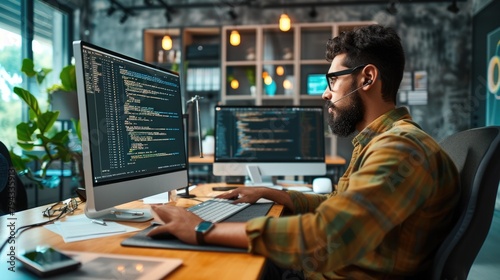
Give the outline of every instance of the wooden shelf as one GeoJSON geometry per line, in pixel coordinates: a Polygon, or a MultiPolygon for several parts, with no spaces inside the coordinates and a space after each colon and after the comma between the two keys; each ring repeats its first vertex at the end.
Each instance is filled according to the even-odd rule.
{"type": "Polygon", "coordinates": [[[341,31],[352,29],[359,26],[374,24],[372,21],[360,22],[314,23],[295,23],[289,32],[281,32],[277,25],[228,26],[222,28],[221,68],[223,81],[227,81],[228,76],[235,79],[241,84],[246,84],[248,78],[242,67],[255,67],[255,95],[238,95],[239,92],[229,88],[227,82],[222,82],[221,95],[221,104],[225,104],[229,101],[234,105],[239,100],[246,103],[251,100],[253,105],[262,105],[271,104],[275,100],[290,100],[292,105],[300,105],[303,100],[321,99],[321,96],[303,96],[307,88],[307,75],[311,74],[324,73],[328,70],[329,64],[324,57],[326,40],[335,36],[341,31]],[[274,81],[280,81],[280,83],[276,82],[277,92],[281,93],[285,92],[283,81],[287,81],[293,88],[285,90],[292,93],[287,95],[279,94],[271,96],[266,94],[263,78],[264,71],[268,73],[274,81]],[[240,45],[235,47],[229,44],[229,35],[234,30],[238,30],[242,39],[240,45]],[[275,70],[279,66],[283,66],[285,70],[283,74],[277,74],[275,70]]]}

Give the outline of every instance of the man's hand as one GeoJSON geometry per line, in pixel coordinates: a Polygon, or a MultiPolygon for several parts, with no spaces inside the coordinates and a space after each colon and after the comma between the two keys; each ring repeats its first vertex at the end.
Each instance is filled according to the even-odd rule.
{"type": "MultiPolygon", "coordinates": [[[[201,218],[181,207],[171,206],[166,205],[164,206],[152,206],[152,210],[156,220],[165,224],[157,227],[149,232],[148,236],[166,232],[174,235],[180,240],[189,244],[197,244],[195,228],[202,220],[201,218]]],[[[214,229],[209,232],[205,236],[205,243],[241,248],[247,248],[248,244],[248,241],[245,228],[245,223],[221,223],[215,225],[214,229]]]]}
{"type": "Polygon", "coordinates": [[[189,244],[197,244],[195,228],[199,223],[203,221],[201,218],[183,208],[174,206],[153,206],[151,208],[156,221],[164,223],[164,224],[155,228],[148,233],[148,236],[152,236],[156,234],[167,232],[172,234],[182,241],[189,244]]]}
{"type": "Polygon", "coordinates": [[[217,196],[217,198],[229,199],[234,200],[234,203],[254,203],[261,198],[263,198],[265,194],[265,188],[251,187],[239,187],[229,192],[227,192],[217,196]]]}
{"type": "Polygon", "coordinates": [[[269,188],[255,187],[239,187],[229,192],[227,192],[217,196],[217,198],[231,199],[235,199],[234,203],[253,203],[257,202],[260,198],[264,198],[275,202],[283,205],[290,210],[294,211],[294,206],[290,196],[286,191],[278,190],[269,188]]]}

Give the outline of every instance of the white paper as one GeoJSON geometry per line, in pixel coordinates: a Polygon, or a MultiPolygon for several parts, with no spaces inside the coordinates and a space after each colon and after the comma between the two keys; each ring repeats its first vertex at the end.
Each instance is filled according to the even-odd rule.
{"type": "Polygon", "coordinates": [[[66,243],[90,239],[102,237],[141,230],[138,228],[127,226],[114,222],[106,221],[106,225],[102,225],[94,223],[83,214],[79,214],[81,215],[69,216],[68,215],[65,221],[57,221],[44,227],[60,235],[66,243]]]}

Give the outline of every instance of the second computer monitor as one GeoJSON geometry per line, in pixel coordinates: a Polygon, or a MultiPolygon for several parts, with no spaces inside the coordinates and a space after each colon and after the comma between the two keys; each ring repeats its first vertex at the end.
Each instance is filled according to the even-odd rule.
{"type": "Polygon", "coordinates": [[[260,177],[269,176],[310,176],[326,174],[324,135],[324,128],[323,107],[317,106],[290,106],[286,107],[280,106],[215,106],[215,155],[213,169],[214,175],[225,176],[249,176],[255,183],[259,183],[260,177]]]}

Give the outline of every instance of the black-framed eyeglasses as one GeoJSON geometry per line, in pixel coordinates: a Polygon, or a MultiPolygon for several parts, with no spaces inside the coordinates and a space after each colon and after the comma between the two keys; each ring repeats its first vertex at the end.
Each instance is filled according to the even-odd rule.
{"type": "Polygon", "coordinates": [[[356,71],[361,69],[368,65],[369,64],[361,64],[363,65],[356,66],[356,67],[343,70],[329,73],[326,74],[327,83],[330,91],[332,91],[333,84],[335,81],[335,79],[334,78],[339,76],[351,74],[356,71]]]}
{"type": "Polygon", "coordinates": [[[77,209],[80,202],[78,201],[74,198],[70,198],[63,201],[58,202],[52,205],[43,211],[43,216],[46,217],[61,216],[66,213],[72,213],[77,209]]]}

